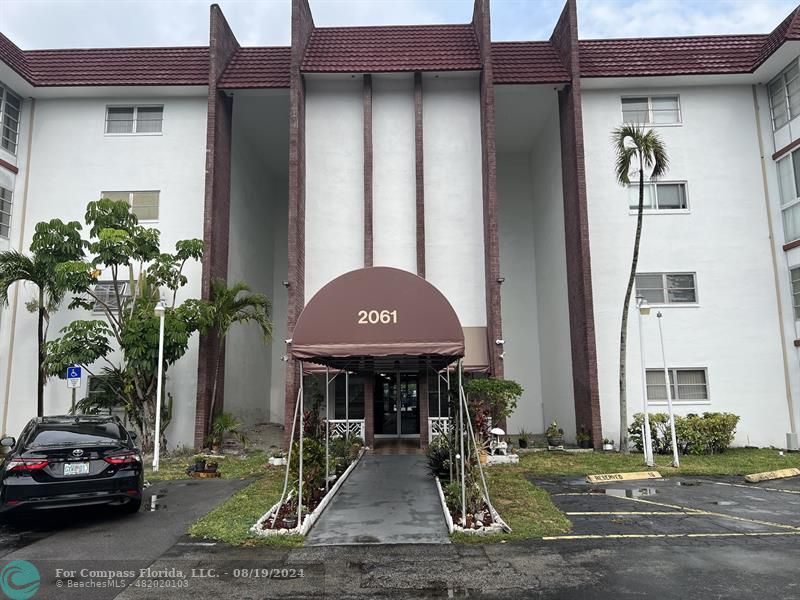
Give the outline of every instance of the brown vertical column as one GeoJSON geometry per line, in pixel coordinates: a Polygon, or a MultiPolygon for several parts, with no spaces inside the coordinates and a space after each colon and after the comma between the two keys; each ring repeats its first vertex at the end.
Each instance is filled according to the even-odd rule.
{"type": "MultiPolygon", "coordinates": [[[[213,4],[210,11],[209,71],[208,94],[205,196],[203,233],[204,253],[202,264],[201,298],[210,299],[211,282],[217,278],[227,280],[228,262],[232,118],[233,100],[217,87],[217,83],[239,45],[218,5],[213,4]]],[[[194,444],[199,449],[206,439],[211,398],[216,370],[217,358],[221,353],[215,412],[222,409],[224,396],[224,347],[220,347],[216,331],[211,331],[200,337],[199,348],[194,444]]]]}
{"type": "Polygon", "coordinates": [[[483,201],[486,304],[487,320],[487,337],[490,372],[494,377],[502,378],[504,374],[503,363],[500,357],[503,347],[494,343],[496,339],[502,339],[502,321],[501,312],[499,243],[497,217],[498,203],[496,184],[496,150],[495,103],[491,49],[491,32],[489,0],[476,0],[474,5],[473,24],[480,51],[482,69],[480,77],[481,134],[482,146],[483,201]]]}
{"type": "Polygon", "coordinates": [[[567,275],[576,427],[590,427],[594,448],[601,448],[602,432],[598,386],[590,252],[582,122],[581,91],[576,1],[568,0],[551,37],[551,42],[558,52],[570,75],[570,82],[558,95],[560,125],[567,275]]]}
{"type": "Polygon", "coordinates": [[[415,163],[416,185],[416,242],[417,274],[425,278],[425,229],[424,206],[424,172],[423,149],[423,107],[422,76],[421,72],[414,72],[415,134],[415,163]]]}
{"type": "Polygon", "coordinates": [[[429,442],[429,432],[428,428],[429,410],[428,377],[428,370],[423,370],[419,372],[418,387],[418,405],[420,433],[420,448],[427,449],[429,442]]]}
{"type": "Polygon", "coordinates": [[[364,74],[363,79],[363,141],[364,163],[364,267],[373,267],[373,150],[372,127],[372,80],[370,74],[364,74]]]}
{"type": "Polygon", "coordinates": [[[365,446],[373,447],[374,435],[374,374],[368,373],[364,375],[364,408],[365,430],[365,446]]]}
{"type": "MultiPolygon", "coordinates": [[[[289,118],[289,164],[288,249],[288,274],[287,335],[291,339],[297,319],[304,306],[305,250],[305,85],[300,69],[304,52],[315,27],[307,0],[292,0],[292,33],[289,118]]],[[[285,399],[285,428],[284,443],[288,446],[299,383],[298,364],[290,358],[286,366],[285,399]]]]}

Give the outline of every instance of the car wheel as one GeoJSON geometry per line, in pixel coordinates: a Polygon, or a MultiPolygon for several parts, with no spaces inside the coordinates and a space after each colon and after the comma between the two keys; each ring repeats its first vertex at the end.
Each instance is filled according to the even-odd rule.
{"type": "Polygon", "coordinates": [[[136,513],[140,510],[142,502],[142,498],[131,499],[131,500],[125,504],[121,506],[120,510],[126,514],[132,514],[136,513]]]}

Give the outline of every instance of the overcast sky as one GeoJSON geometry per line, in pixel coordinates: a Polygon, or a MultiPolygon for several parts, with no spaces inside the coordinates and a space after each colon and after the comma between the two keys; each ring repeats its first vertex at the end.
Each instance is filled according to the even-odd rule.
{"type": "MultiPolygon", "coordinates": [[[[209,1],[189,0],[0,0],[0,30],[24,49],[79,47],[207,45],[209,1]]],[[[579,29],[582,38],[743,33],[767,33],[795,8],[796,0],[579,0],[579,29]]],[[[317,26],[446,23],[469,22],[474,0],[309,0],[317,26]]],[[[288,45],[290,0],[219,0],[223,10],[241,45],[288,45]]],[[[492,36],[494,40],[548,39],[565,0],[492,0],[492,36]]]]}

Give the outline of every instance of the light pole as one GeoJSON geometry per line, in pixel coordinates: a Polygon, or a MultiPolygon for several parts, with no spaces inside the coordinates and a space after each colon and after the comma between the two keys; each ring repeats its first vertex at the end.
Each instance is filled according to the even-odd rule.
{"type": "Polygon", "coordinates": [[[652,442],[649,418],[647,392],[646,369],[643,329],[643,316],[649,315],[651,310],[647,301],[644,297],[638,296],[636,297],[638,312],[639,339],[642,387],[643,417],[642,431],[643,447],[645,463],[649,467],[654,466],[652,451],[652,442]]]}
{"type": "Polygon", "coordinates": [[[667,392],[667,396],[669,419],[671,434],[671,439],[673,454],[673,462],[672,466],[676,468],[680,466],[678,451],[677,447],[675,425],[672,401],[672,392],[669,377],[669,373],[666,362],[662,326],[662,314],[660,310],[657,314],[661,349],[665,381],[667,392]]]}
{"type": "Polygon", "coordinates": [[[159,468],[160,440],[161,413],[162,395],[163,366],[164,336],[165,306],[164,301],[159,301],[155,307],[154,311],[159,320],[159,347],[157,373],[157,381],[155,427],[155,434],[153,464],[153,472],[157,472],[159,468]]]}

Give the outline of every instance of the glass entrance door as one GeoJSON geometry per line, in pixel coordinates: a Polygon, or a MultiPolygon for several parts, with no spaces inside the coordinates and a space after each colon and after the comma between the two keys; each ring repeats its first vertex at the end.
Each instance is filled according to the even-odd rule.
{"type": "Polygon", "coordinates": [[[419,415],[419,390],[417,374],[402,373],[376,374],[375,386],[374,411],[375,433],[379,435],[395,436],[408,435],[419,435],[420,430],[419,415]]]}

